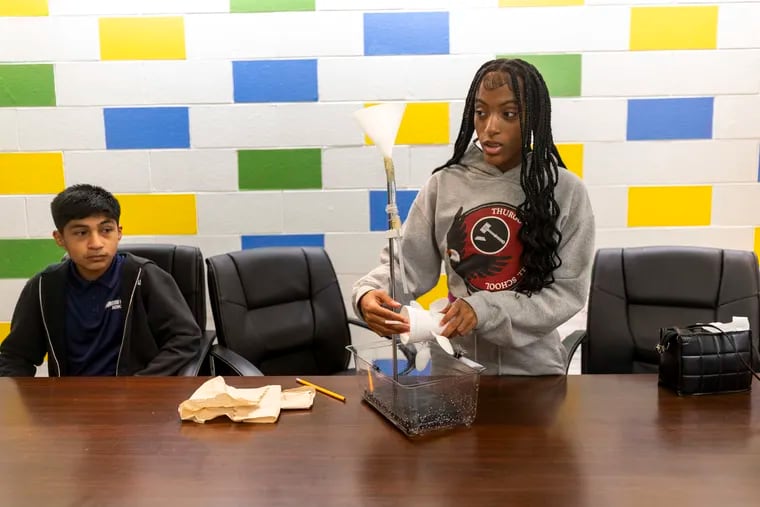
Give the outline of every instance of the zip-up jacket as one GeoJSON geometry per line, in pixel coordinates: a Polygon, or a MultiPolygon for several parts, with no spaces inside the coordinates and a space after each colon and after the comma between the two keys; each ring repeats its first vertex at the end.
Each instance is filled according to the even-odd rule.
{"type": "MultiPolygon", "coordinates": [[[[128,253],[123,264],[121,297],[124,309],[121,341],[116,368],[116,375],[173,375],[195,357],[200,346],[201,331],[173,278],[151,261],[128,253]]],[[[66,282],[70,259],[49,267],[29,280],[22,291],[14,311],[10,333],[0,346],[0,376],[33,376],[47,353],[49,376],[68,376],[69,370],[64,320],[66,282]]]]}

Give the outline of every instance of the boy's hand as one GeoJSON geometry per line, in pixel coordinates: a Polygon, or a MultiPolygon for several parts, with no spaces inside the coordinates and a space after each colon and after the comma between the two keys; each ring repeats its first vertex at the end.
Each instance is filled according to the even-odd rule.
{"type": "Polygon", "coordinates": [[[409,331],[408,321],[399,314],[389,308],[397,309],[403,306],[391,298],[385,291],[379,290],[371,290],[363,295],[359,303],[359,307],[365,321],[372,331],[381,336],[388,336],[409,331]]]}

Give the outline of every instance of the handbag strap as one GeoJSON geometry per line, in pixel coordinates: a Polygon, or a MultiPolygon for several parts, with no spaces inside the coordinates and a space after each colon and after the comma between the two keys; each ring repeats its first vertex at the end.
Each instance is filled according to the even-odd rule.
{"type": "MultiPolygon", "coordinates": [[[[751,364],[746,361],[739,352],[737,348],[733,337],[723,331],[723,330],[712,324],[696,324],[694,325],[687,326],[687,329],[701,329],[710,328],[716,330],[718,334],[727,339],[731,344],[734,349],[734,352],[747,369],[753,376],[756,380],[760,381],[760,375],[752,368],[751,364]]],[[[752,361],[753,355],[760,357],[760,354],[755,347],[752,341],[752,337],[751,330],[747,330],[750,334],[750,338],[749,342],[750,348],[750,362],[752,361]]]]}

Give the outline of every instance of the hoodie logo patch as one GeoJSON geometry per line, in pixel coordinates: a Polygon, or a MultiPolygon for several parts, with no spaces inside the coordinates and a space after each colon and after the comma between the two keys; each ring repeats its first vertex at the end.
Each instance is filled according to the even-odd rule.
{"type": "Polygon", "coordinates": [[[465,282],[470,293],[483,290],[492,291],[508,290],[514,288],[523,276],[524,270],[520,264],[522,245],[518,239],[521,224],[515,208],[503,203],[489,203],[464,212],[461,206],[457,212],[447,235],[447,258],[452,268],[465,282]]]}
{"type": "Polygon", "coordinates": [[[117,300],[112,300],[107,302],[105,305],[105,309],[117,310],[122,308],[122,303],[121,299],[115,299],[117,300]]]}

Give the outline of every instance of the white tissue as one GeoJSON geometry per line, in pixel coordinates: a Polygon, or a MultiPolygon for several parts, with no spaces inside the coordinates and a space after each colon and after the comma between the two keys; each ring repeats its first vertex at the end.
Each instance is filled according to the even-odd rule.
{"type": "Polygon", "coordinates": [[[713,326],[719,329],[724,332],[737,331],[745,331],[750,329],[749,321],[748,317],[737,316],[733,316],[732,321],[727,323],[719,322],[714,322],[707,324],[698,324],[703,326],[706,325],[713,326]]]}

